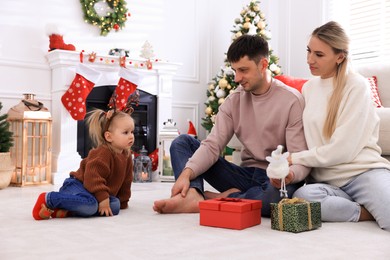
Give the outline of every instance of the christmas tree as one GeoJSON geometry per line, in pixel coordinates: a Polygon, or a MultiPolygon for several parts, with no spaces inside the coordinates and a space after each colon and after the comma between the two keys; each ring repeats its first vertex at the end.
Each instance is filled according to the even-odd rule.
{"type": "Polygon", "coordinates": [[[147,59],[152,59],[150,58],[154,57],[154,54],[152,45],[147,41],[143,44],[140,57],[147,59]]]}
{"type": "MultiPolygon", "coordinates": [[[[3,114],[5,115],[0,115],[0,151],[1,153],[5,152],[9,152],[10,148],[13,146],[12,132],[8,130],[10,125],[6,120],[8,116],[7,114],[3,114]]],[[[0,103],[0,110],[1,112],[2,106],[1,101],[0,103]]]]}
{"type": "MultiPolygon", "coordinates": [[[[234,73],[228,61],[225,58],[224,65],[219,73],[214,77],[212,83],[208,84],[207,95],[207,100],[205,103],[206,107],[202,125],[206,130],[210,131],[214,125],[215,117],[218,112],[218,109],[228,95],[237,88],[238,84],[234,80],[234,73]]],[[[271,38],[271,33],[267,29],[267,25],[264,13],[261,12],[259,7],[260,1],[252,0],[248,5],[244,7],[240,13],[240,17],[235,19],[235,24],[232,31],[233,34],[232,41],[244,34],[258,35],[269,41],[271,38]]],[[[269,69],[273,76],[281,74],[281,70],[278,64],[278,57],[274,55],[270,47],[269,58],[270,56],[269,65],[269,69]]]]}

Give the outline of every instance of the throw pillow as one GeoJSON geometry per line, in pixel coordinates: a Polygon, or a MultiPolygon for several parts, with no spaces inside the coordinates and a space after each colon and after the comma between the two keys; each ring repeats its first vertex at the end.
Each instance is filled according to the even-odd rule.
{"type": "Polygon", "coordinates": [[[377,80],[376,76],[373,76],[366,79],[368,80],[371,92],[371,97],[374,103],[375,107],[379,108],[383,107],[381,103],[381,101],[379,95],[377,84],[377,80]]]}
{"type": "Polygon", "coordinates": [[[274,77],[274,78],[279,80],[285,84],[296,89],[301,92],[303,85],[307,80],[307,79],[291,77],[292,76],[282,75],[278,75],[274,77]]]}

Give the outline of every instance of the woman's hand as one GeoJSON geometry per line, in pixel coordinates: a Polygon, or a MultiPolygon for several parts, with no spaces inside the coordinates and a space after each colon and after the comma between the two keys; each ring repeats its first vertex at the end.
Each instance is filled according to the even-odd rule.
{"type": "Polygon", "coordinates": [[[292,163],[291,152],[288,157],[287,156],[287,160],[290,167],[292,165],[292,163]]]}
{"type": "Polygon", "coordinates": [[[103,215],[108,216],[113,216],[112,209],[111,211],[110,204],[110,199],[108,198],[104,200],[99,203],[99,206],[98,210],[100,215],[103,216],[103,215]]]}
{"type": "MultiPolygon", "coordinates": [[[[285,184],[287,185],[291,183],[294,179],[294,177],[295,177],[293,172],[291,171],[289,171],[289,173],[285,178],[285,184]]],[[[270,181],[271,185],[275,187],[276,188],[280,189],[281,187],[281,179],[275,179],[271,178],[270,181]]]]}

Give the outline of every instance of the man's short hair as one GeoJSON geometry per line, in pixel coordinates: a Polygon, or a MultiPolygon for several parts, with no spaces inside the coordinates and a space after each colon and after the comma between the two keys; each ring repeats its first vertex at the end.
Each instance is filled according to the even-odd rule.
{"type": "Polygon", "coordinates": [[[227,53],[227,60],[230,62],[237,62],[246,55],[250,60],[254,60],[257,64],[262,58],[269,58],[269,51],[268,42],[263,38],[257,35],[242,35],[235,40],[230,46],[227,53]]]}

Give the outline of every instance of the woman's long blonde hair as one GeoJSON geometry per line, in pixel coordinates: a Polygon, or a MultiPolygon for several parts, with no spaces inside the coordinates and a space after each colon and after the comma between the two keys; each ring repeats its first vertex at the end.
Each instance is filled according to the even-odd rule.
{"type": "Polygon", "coordinates": [[[323,134],[326,139],[330,139],[336,128],[337,117],[341,101],[343,96],[344,90],[346,84],[349,62],[349,57],[348,53],[349,49],[349,38],[343,28],[336,22],[330,21],[314,30],[311,36],[316,37],[330,46],[333,50],[335,54],[344,53],[344,58],[341,63],[334,65],[337,66],[336,73],[333,79],[333,85],[334,89],[333,93],[328,102],[327,114],[323,129],[323,134]]]}

